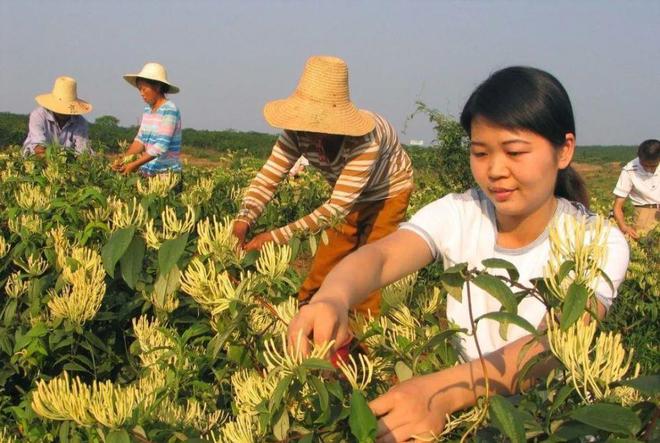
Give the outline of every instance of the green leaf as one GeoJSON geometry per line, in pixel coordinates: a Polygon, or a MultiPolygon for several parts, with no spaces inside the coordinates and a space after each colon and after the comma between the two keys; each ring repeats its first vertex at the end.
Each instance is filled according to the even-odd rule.
{"type": "Polygon", "coordinates": [[[313,432],[304,436],[299,440],[298,439],[298,443],[312,443],[314,438],[314,434],[313,432]]]}
{"type": "Polygon", "coordinates": [[[59,439],[60,443],[69,443],[69,432],[70,422],[68,421],[63,421],[59,428],[59,439]]]}
{"type": "Polygon", "coordinates": [[[623,385],[632,387],[637,390],[641,393],[648,396],[652,396],[657,395],[660,391],[660,375],[646,375],[634,379],[622,381],[616,384],[623,385]]]}
{"type": "Polygon", "coordinates": [[[17,305],[17,299],[10,299],[7,304],[4,311],[3,318],[3,322],[5,326],[9,327],[14,322],[14,318],[16,313],[17,305]]]}
{"type": "Polygon", "coordinates": [[[247,252],[244,257],[241,264],[243,268],[249,267],[255,264],[260,255],[259,251],[255,250],[254,250],[247,252]]]}
{"type": "Polygon", "coordinates": [[[329,410],[329,396],[328,391],[321,379],[315,376],[311,376],[308,380],[314,388],[318,394],[319,404],[322,414],[329,410]]]}
{"type": "Polygon", "coordinates": [[[123,279],[131,289],[135,289],[135,284],[137,283],[142,267],[143,260],[145,253],[145,240],[140,236],[135,236],[131,242],[125,254],[120,258],[120,267],[123,279]]]}
{"type": "Polygon", "coordinates": [[[472,281],[475,285],[484,290],[498,300],[506,311],[514,314],[517,313],[517,302],[515,296],[510,288],[502,281],[496,277],[486,274],[478,274],[472,281]]]}
{"type": "Polygon", "coordinates": [[[490,400],[489,408],[490,416],[494,424],[501,433],[509,438],[514,443],[526,443],[524,424],[520,419],[515,408],[508,400],[503,397],[495,394],[490,400]]]}
{"type": "Polygon", "coordinates": [[[407,380],[413,377],[413,372],[411,368],[402,361],[397,361],[394,367],[395,372],[399,381],[402,382],[407,380]]]}
{"type": "Polygon", "coordinates": [[[315,369],[335,371],[334,366],[328,361],[323,359],[315,358],[308,358],[301,363],[301,366],[307,369],[315,369]]]}
{"type": "Polygon", "coordinates": [[[506,270],[511,280],[517,281],[519,277],[519,273],[516,267],[511,263],[505,260],[497,258],[488,258],[490,259],[483,260],[482,263],[485,267],[493,269],[502,269],[506,270]]]}
{"type": "Polygon", "coordinates": [[[298,237],[294,237],[289,241],[289,245],[291,249],[291,261],[295,260],[299,254],[301,245],[301,241],[298,237]]]}
{"type": "Polygon", "coordinates": [[[465,280],[460,273],[449,273],[445,271],[440,277],[441,282],[443,286],[447,293],[455,299],[460,302],[462,301],[462,290],[465,283],[465,280]]]}
{"type": "Polygon", "coordinates": [[[130,437],[127,431],[123,429],[118,430],[114,430],[110,431],[106,437],[105,443],[131,443],[130,437]]]}
{"type": "Polygon", "coordinates": [[[184,233],[177,238],[165,241],[160,247],[158,253],[158,265],[160,274],[167,274],[179,260],[185,250],[188,239],[188,233],[184,233]]]}
{"type": "Polygon", "coordinates": [[[276,419],[273,425],[273,436],[279,441],[283,441],[287,440],[288,430],[289,432],[290,424],[289,417],[287,408],[282,408],[282,409],[279,415],[276,419]]]}
{"type": "Polygon", "coordinates": [[[588,290],[584,285],[573,282],[569,287],[563,303],[561,319],[560,320],[560,327],[562,331],[566,331],[571,326],[581,317],[584,312],[588,298],[588,290]]]}
{"type": "Polygon", "coordinates": [[[110,277],[114,278],[114,270],[117,263],[127,250],[134,236],[135,230],[135,226],[128,226],[130,227],[120,229],[114,232],[110,237],[107,243],[103,247],[101,253],[104,268],[110,277]]]}
{"type": "Polygon", "coordinates": [[[349,426],[352,434],[359,443],[371,443],[375,440],[377,428],[377,420],[369,407],[365,397],[359,390],[353,390],[351,401],[349,421],[349,426]]]}
{"type": "MultiPolygon", "coordinates": [[[[525,330],[534,336],[538,335],[538,330],[530,323],[525,319],[517,314],[513,314],[509,312],[491,312],[483,315],[477,318],[474,322],[478,322],[483,319],[489,319],[510,324],[514,324],[525,330]]],[[[505,337],[502,338],[506,339],[505,337]]]]}
{"type": "Polygon", "coordinates": [[[154,286],[154,291],[162,302],[166,296],[175,292],[179,288],[180,282],[180,272],[179,267],[175,266],[165,275],[159,275],[157,280],[154,286]]]}
{"type": "Polygon", "coordinates": [[[562,284],[561,283],[566,277],[569,273],[575,269],[575,262],[571,260],[569,260],[562,263],[555,277],[558,284],[562,284]]]}
{"type": "Polygon", "coordinates": [[[637,415],[631,410],[618,405],[606,403],[596,403],[576,409],[569,414],[571,418],[593,427],[610,432],[631,435],[636,434],[641,427],[641,422],[637,415]]]}
{"type": "Polygon", "coordinates": [[[293,375],[287,375],[280,381],[273,392],[269,402],[269,410],[272,411],[276,410],[280,405],[293,379],[293,375]]]}

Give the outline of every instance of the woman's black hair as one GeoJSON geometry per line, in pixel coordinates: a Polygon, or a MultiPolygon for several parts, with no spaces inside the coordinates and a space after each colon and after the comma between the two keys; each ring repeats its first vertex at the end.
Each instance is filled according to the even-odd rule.
{"type": "MultiPolygon", "coordinates": [[[[467,101],[461,114],[460,122],[465,131],[470,134],[473,120],[477,117],[481,117],[493,123],[507,128],[528,130],[545,138],[557,149],[565,145],[567,133],[576,134],[573,110],[567,92],[558,80],[549,73],[532,67],[514,66],[497,71],[477,87],[467,101]]],[[[588,208],[589,198],[585,183],[580,176],[572,167],[569,166],[558,173],[554,192],[556,196],[579,202],[588,208]]]]}
{"type": "Polygon", "coordinates": [[[164,95],[170,91],[170,85],[164,83],[159,81],[145,78],[141,77],[137,77],[136,82],[139,80],[144,82],[152,86],[160,91],[160,93],[164,95]]]}
{"type": "Polygon", "coordinates": [[[660,160],[660,141],[655,139],[649,139],[641,143],[638,148],[638,156],[641,161],[645,161],[654,162],[660,160]]]}

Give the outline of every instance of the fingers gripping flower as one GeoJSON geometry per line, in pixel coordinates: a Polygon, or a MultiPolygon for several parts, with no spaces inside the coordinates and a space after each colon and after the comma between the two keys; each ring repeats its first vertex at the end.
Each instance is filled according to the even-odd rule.
{"type": "Polygon", "coordinates": [[[307,340],[302,335],[302,333],[298,334],[297,341],[289,347],[287,344],[286,333],[281,334],[280,346],[277,346],[274,339],[265,340],[265,350],[263,355],[265,360],[268,371],[280,371],[282,375],[286,375],[294,373],[295,369],[301,365],[305,360],[309,358],[321,359],[326,357],[334,344],[334,340],[325,343],[321,345],[314,345],[310,353],[306,358],[303,354],[301,346],[302,340],[307,340]]]}

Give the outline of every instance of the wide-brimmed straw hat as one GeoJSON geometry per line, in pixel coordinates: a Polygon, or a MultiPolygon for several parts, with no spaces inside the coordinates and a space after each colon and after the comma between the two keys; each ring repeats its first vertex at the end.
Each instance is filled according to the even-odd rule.
{"type": "Polygon", "coordinates": [[[353,136],[360,136],[371,132],[375,126],[375,120],[366,111],[360,110],[350,101],[348,75],[348,69],[346,63],[340,58],[328,56],[312,56],[307,61],[298,84],[292,95],[285,99],[272,101],[266,104],[263,111],[266,120],[272,126],[283,129],[353,136]]]}
{"type": "Polygon", "coordinates": [[[180,88],[169,82],[167,76],[167,72],[164,66],[155,62],[150,62],[145,64],[141,71],[136,74],[127,74],[122,77],[133,86],[137,88],[137,79],[140,78],[158,81],[169,86],[169,90],[168,93],[179,93],[180,88]]]}
{"type": "Polygon", "coordinates": [[[53,88],[51,92],[46,94],[42,94],[35,97],[36,102],[41,106],[55,113],[67,115],[80,115],[88,113],[93,109],[91,104],[78,98],[77,93],[77,83],[75,79],[65,76],[61,76],[55,80],[53,88]]]}

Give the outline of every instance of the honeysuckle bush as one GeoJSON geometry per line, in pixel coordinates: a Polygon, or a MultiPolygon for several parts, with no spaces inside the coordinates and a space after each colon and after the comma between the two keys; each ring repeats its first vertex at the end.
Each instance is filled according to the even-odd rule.
{"type": "MultiPolygon", "coordinates": [[[[356,335],[348,353],[331,364],[326,358],[332,343],[317,346],[307,357],[298,350],[301,341],[286,343],[287,324],[299,309],[295,295],[303,277],[296,270],[310,243],[296,238],[288,246],[266,245],[259,254],[240,251],[231,233],[231,217],[236,213],[243,191],[259,164],[228,153],[225,167],[209,170],[186,167],[183,177],[166,175],[150,180],[115,175],[104,157],[73,157],[50,148],[44,159],[25,159],[12,152],[0,156],[0,288],[0,441],[176,442],[373,441],[377,423],[366,404],[396,382],[449,367],[461,361],[452,343],[460,331],[443,318],[446,296],[460,297],[465,282],[484,288],[501,302],[502,310],[473,320],[475,324],[487,318],[501,322],[501,335],[513,324],[528,330],[536,340],[549,340],[551,351],[532,361],[523,371],[550,357],[560,362],[550,375],[519,395],[508,398],[495,395],[482,398],[475,408],[455,414],[439,439],[570,441],[582,439],[633,441],[652,438],[651,417],[657,413],[658,377],[637,362],[636,355],[617,331],[603,332],[597,320],[586,321],[593,306],[593,285],[604,259],[602,241],[609,224],[602,220],[590,227],[567,220],[552,231],[553,254],[544,278],[527,287],[518,283],[515,267],[501,260],[486,260],[477,269],[459,265],[447,270],[429,269],[384,288],[380,315],[351,315],[351,326],[356,335]],[[539,298],[548,307],[547,332],[539,332],[517,314],[518,303],[525,294],[539,298]]],[[[305,174],[298,180],[285,182],[255,230],[282,225],[310,211],[323,200],[328,186],[315,174],[305,174]]],[[[658,254],[647,248],[642,256],[633,250],[633,270],[658,254]]],[[[621,285],[628,291],[647,288],[653,282],[646,277],[621,285]]]]}

